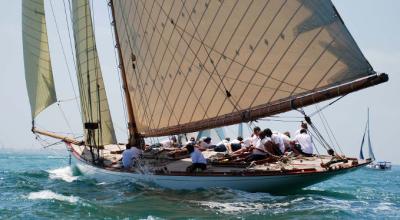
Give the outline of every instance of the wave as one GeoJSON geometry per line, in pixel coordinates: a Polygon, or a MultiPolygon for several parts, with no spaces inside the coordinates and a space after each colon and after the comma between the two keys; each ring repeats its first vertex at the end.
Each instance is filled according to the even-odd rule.
{"type": "Polygon", "coordinates": [[[46,171],[49,173],[49,178],[52,179],[60,179],[66,182],[72,182],[78,179],[79,176],[75,176],[73,170],[70,166],[65,167],[55,169],[46,171]]]}
{"type": "Polygon", "coordinates": [[[71,203],[75,203],[78,202],[79,198],[74,196],[67,196],[53,192],[49,190],[41,190],[43,191],[35,192],[31,192],[27,197],[28,199],[33,200],[40,200],[38,199],[45,200],[54,200],[63,201],[71,203]]]}

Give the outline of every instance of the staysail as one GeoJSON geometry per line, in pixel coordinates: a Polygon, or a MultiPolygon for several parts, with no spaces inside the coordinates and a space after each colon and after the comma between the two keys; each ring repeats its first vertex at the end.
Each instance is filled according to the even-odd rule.
{"type": "Polygon", "coordinates": [[[52,72],[49,49],[44,7],[44,3],[43,0],[24,0],[22,3],[22,30],[23,48],[25,72],[25,76],[28,93],[31,109],[31,114],[33,119],[43,110],[57,100],[52,72]]]}
{"type": "MultiPolygon", "coordinates": [[[[95,129],[98,133],[98,137],[95,138],[96,144],[101,146],[107,144],[116,143],[116,138],[108,103],[98,57],[92,23],[91,13],[88,0],[72,0],[72,13],[77,65],[77,72],[80,96],[83,123],[88,130],[95,129]]],[[[85,137],[88,138],[88,132],[85,137]]]]}
{"type": "Polygon", "coordinates": [[[364,56],[345,26],[331,1],[310,0],[208,1],[113,0],[115,15],[115,26],[118,32],[120,46],[138,132],[145,137],[184,133],[202,130],[254,120],[349,93],[387,80],[387,75],[377,75],[364,56]]]}

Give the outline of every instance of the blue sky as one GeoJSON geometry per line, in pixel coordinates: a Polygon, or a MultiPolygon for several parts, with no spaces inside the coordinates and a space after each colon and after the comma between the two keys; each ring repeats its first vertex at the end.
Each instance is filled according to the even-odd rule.
{"type": "MultiPolygon", "coordinates": [[[[381,85],[348,95],[324,112],[344,152],[350,156],[357,156],[366,118],[366,109],[370,106],[371,116],[371,133],[375,154],[378,159],[387,160],[400,164],[400,150],[397,139],[399,135],[397,127],[400,123],[399,109],[400,79],[400,13],[400,0],[333,0],[334,3],[348,28],[366,57],[377,72],[385,72],[389,74],[390,82],[381,85]]],[[[0,12],[0,27],[2,31],[0,38],[0,112],[0,144],[12,148],[22,150],[45,151],[30,132],[31,122],[29,104],[25,87],[22,47],[21,28],[21,1],[0,0],[1,7],[0,12]]],[[[123,109],[118,79],[118,72],[116,67],[106,1],[97,0],[94,9],[96,28],[95,27],[99,53],[112,113],[119,141],[126,140],[126,134],[123,109]]],[[[46,0],[46,6],[50,47],[58,96],[60,100],[73,99],[74,95],[51,13],[50,1],[46,0]]],[[[54,131],[71,132],[58,105],[54,105],[39,116],[38,125],[54,131]]],[[[59,103],[63,110],[74,133],[79,133],[81,128],[79,114],[74,101],[59,103]]],[[[58,25],[63,28],[65,21],[62,0],[52,0],[54,11],[56,15],[58,25]]],[[[263,122],[262,126],[267,126],[277,130],[293,130],[297,129],[298,124],[268,123],[263,122]]],[[[69,48],[68,33],[64,27],[61,31],[63,45],[69,48]]],[[[71,52],[67,50],[67,59],[71,60],[71,52]]],[[[315,111],[314,107],[308,107],[307,112],[315,111]]],[[[287,115],[300,116],[294,112],[287,115]]],[[[70,62],[69,69],[74,69],[70,62]]]]}

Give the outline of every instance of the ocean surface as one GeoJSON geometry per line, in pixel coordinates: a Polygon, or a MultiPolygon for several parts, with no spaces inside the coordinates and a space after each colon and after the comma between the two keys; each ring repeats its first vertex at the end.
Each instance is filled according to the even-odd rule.
{"type": "Polygon", "coordinates": [[[1,153],[0,158],[0,219],[176,219],[400,219],[400,166],[394,166],[391,171],[381,171],[364,169],[306,188],[295,193],[275,195],[266,193],[251,193],[223,188],[191,191],[177,191],[164,189],[142,183],[128,183],[110,184],[89,179],[79,174],[77,170],[68,166],[68,155],[13,153],[1,153]]]}

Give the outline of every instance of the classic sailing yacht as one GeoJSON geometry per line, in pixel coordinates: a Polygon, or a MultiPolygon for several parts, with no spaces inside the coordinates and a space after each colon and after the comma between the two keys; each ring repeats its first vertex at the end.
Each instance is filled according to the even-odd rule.
{"type": "Polygon", "coordinates": [[[370,131],[369,114],[369,110],[368,108],[367,115],[367,120],[361,144],[359,157],[361,158],[359,159],[364,159],[363,147],[366,140],[367,140],[368,149],[369,157],[368,159],[373,161],[371,163],[367,165],[368,168],[382,170],[390,170],[391,168],[391,162],[385,161],[374,161],[376,160],[375,156],[373,152],[370,136],[370,131]]]}
{"type": "MultiPolygon", "coordinates": [[[[129,144],[145,148],[145,138],[183,134],[247,122],[293,110],[302,111],[313,133],[320,134],[309,117],[304,113],[303,107],[344,95],[388,81],[388,75],[375,72],[358,47],[331,1],[311,0],[210,1],[110,0],[108,4],[112,15],[112,22],[128,117],[129,144]]],[[[89,0],[71,0],[76,60],[84,138],[79,139],[37,129],[34,120],[39,113],[57,100],[54,85],[48,44],[43,0],[22,0],[23,37],[26,78],[32,113],[34,133],[63,140],[74,157],[76,165],[84,174],[100,180],[111,180],[150,181],[162,187],[177,189],[190,189],[214,187],[227,187],[250,191],[284,191],[302,188],[367,165],[368,161],[339,155],[318,135],[330,155],[316,155],[307,159],[287,156],[250,163],[236,163],[225,156],[212,151],[203,152],[209,161],[207,171],[192,173],[186,172],[186,167],[192,163],[186,155],[176,155],[172,149],[157,149],[146,152],[134,170],[126,171],[117,166],[125,145],[117,144],[98,57],[93,29],[89,0]]]]}

